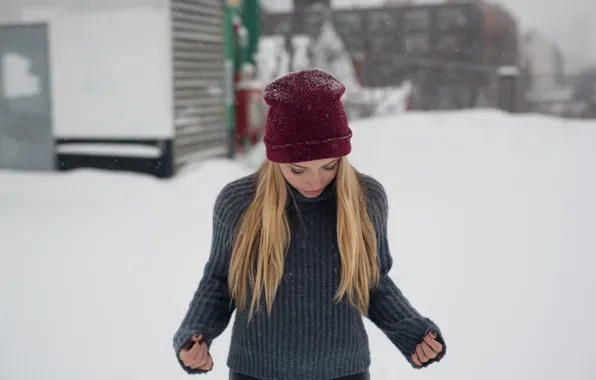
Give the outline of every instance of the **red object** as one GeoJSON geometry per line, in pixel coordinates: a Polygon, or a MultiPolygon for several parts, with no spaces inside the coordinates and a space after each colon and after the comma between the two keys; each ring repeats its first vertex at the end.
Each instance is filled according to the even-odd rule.
{"type": "Polygon", "coordinates": [[[300,162],[345,156],[351,152],[351,142],[352,132],[348,125],[348,121],[341,98],[345,91],[345,86],[329,74],[321,70],[315,69],[308,69],[291,73],[272,82],[265,88],[264,97],[267,104],[271,106],[266,120],[264,140],[267,157],[271,161],[283,163],[300,162]]]}
{"type": "Polygon", "coordinates": [[[413,109],[413,97],[411,92],[409,95],[408,93],[406,107],[406,111],[412,111],[413,109]]]}
{"type": "Polygon", "coordinates": [[[363,61],[359,59],[353,58],[352,61],[352,65],[354,72],[359,84],[362,85],[364,84],[364,65],[363,61]]]}
{"type": "Polygon", "coordinates": [[[253,81],[240,81],[237,82],[236,99],[236,149],[237,153],[244,153],[246,146],[253,146],[259,142],[263,133],[265,118],[265,114],[261,88],[253,81]]]}

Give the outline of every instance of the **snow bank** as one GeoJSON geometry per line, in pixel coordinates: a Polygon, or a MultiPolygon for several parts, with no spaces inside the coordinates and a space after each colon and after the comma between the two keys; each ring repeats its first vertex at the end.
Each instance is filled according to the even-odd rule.
{"type": "Polygon", "coordinates": [[[413,89],[413,84],[409,81],[405,81],[401,86],[397,87],[375,88],[368,88],[364,89],[362,94],[365,102],[369,104],[373,105],[372,116],[377,117],[383,117],[394,116],[407,111],[408,101],[409,97],[412,93],[413,89]]]}
{"type": "MultiPolygon", "coordinates": [[[[549,380],[594,378],[590,364],[596,332],[590,326],[596,317],[595,278],[592,273],[596,263],[596,125],[535,116],[513,117],[496,112],[479,111],[462,113],[409,114],[393,118],[375,119],[353,125],[355,135],[352,162],[361,170],[383,181],[390,198],[390,242],[396,262],[392,276],[419,309],[439,322],[450,345],[444,363],[416,373],[377,328],[368,323],[373,359],[371,371],[374,380],[413,377],[420,379],[549,380]]],[[[43,175],[0,172],[0,298],[3,307],[0,316],[0,378],[14,380],[136,380],[188,379],[174,359],[170,341],[200,279],[211,241],[211,207],[219,189],[228,181],[250,172],[246,164],[217,160],[189,169],[172,181],[160,181],[144,176],[92,171],[43,175]]],[[[216,366],[210,379],[227,379],[226,357],[230,336],[229,329],[212,346],[216,366]]],[[[252,162],[260,161],[256,150],[252,162]]]]}

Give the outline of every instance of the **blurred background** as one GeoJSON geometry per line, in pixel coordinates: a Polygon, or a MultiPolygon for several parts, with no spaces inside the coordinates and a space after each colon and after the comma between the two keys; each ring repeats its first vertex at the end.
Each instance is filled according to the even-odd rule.
{"type": "MultiPolygon", "coordinates": [[[[354,134],[352,164],[383,182],[390,199],[390,238],[395,264],[391,275],[413,304],[441,326],[449,346],[444,362],[415,372],[378,329],[366,321],[371,341],[373,379],[593,380],[596,306],[596,6],[589,0],[414,1],[397,0],[0,0],[0,380],[182,379],[188,377],[177,364],[171,341],[197,286],[210,250],[212,206],[219,191],[227,182],[251,173],[265,158],[262,138],[267,109],[261,94],[267,83],[291,71],[315,66],[332,74],[347,86],[344,102],[354,134]]],[[[210,347],[216,364],[210,378],[227,379],[226,359],[230,333],[229,329],[210,347]]]]}

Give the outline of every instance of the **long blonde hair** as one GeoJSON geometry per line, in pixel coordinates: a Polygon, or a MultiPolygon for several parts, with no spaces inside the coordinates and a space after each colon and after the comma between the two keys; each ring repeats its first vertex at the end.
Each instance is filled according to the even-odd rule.
{"type": "MultiPolygon", "coordinates": [[[[285,179],[278,164],[266,160],[257,172],[254,198],[242,216],[237,231],[231,259],[228,281],[231,296],[239,310],[244,310],[247,306],[251,288],[252,294],[250,303],[249,320],[259,303],[264,294],[268,313],[271,312],[274,298],[284,270],[284,258],[290,242],[290,228],[286,211],[289,193],[285,179]]],[[[367,315],[370,290],[379,282],[376,235],[367,211],[366,195],[358,174],[345,157],[341,157],[336,178],[337,206],[337,238],[341,261],[341,280],[334,299],[338,303],[344,296],[362,315],[367,315]]]]}

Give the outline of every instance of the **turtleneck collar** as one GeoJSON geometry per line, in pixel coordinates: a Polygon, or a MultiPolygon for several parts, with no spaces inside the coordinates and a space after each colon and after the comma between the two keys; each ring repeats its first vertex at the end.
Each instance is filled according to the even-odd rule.
{"type": "Polygon", "coordinates": [[[304,204],[314,204],[328,200],[333,198],[335,193],[335,186],[336,180],[334,179],[329,183],[320,195],[314,198],[309,198],[303,195],[295,188],[288,183],[288,187],[293,197],[297,203],[304,204]]]}

